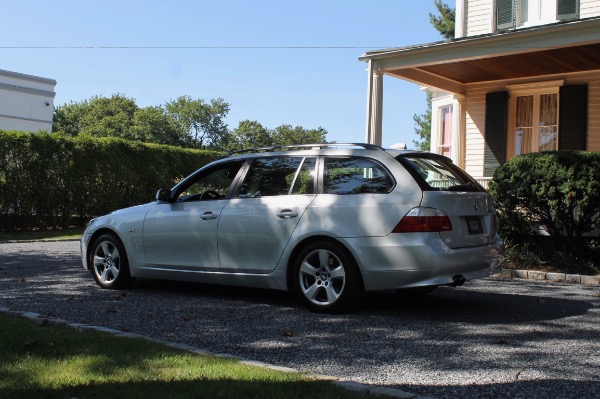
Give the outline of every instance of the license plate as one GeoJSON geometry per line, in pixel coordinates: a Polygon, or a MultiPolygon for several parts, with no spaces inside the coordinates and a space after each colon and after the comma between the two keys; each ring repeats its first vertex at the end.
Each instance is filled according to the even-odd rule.
{"type": "Polygon", "coordinates": [[[469,234],[483,234],[483,228],[481,222],[481,220],[479,216],[467,216],[466,219],[469,234]]]}

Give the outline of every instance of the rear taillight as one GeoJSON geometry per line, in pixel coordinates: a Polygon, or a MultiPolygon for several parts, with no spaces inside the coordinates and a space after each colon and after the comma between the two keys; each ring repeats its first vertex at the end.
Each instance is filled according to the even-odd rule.
{"type": "Polygon", "coordinates": [[[452,231],[452,224],[447,214],[439,209],[423,207],[417,207],[410,210],[395,227],[391,233],[424,232],[435,232],[452,231]]]}

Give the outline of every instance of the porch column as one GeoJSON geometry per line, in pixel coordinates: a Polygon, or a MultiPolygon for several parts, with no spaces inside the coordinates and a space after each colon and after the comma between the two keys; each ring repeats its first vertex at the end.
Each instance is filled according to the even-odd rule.
{"type": "Polygon", "coordinates": [[[453,107],[454,111],[453,124],[453,140],[452,147],[454,150],[452,156],[458,166],[464,169],[465,165],[465,152],[466,130],[466,109],[465,102],[466,104],[465,96],[461,95],[454,95],[454,102],[453,107]]]}
{"type": "Polygon", "coordinates": [[[367,110],[366,131],[366,135],[365,139],[366,143],[378,145],[382,146],[382,121],[383,99],[383,72],[373,66],[373,60],[369,60],[368,77],[367,110]]]}

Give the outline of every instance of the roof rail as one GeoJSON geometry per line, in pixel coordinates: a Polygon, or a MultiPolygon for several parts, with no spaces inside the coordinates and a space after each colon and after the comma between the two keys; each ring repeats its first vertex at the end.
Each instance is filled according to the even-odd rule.
{"type": "Polygon", "coordinates": [[[252,152],[272,152],[277,150],[300,149],[313,149],[329,147],[341,147],[339,146],[348,147],[352,146],[355,147],[361,147],[365,149],[374,150],[384,150],[384,148],[373,144],[361,143],[315,143],[313,144],[282,145],[277,146],[263,147],[249,148],[240,150],[232,151],[223,156],[222,158],[226,158],[235,155],[252,152]]]}

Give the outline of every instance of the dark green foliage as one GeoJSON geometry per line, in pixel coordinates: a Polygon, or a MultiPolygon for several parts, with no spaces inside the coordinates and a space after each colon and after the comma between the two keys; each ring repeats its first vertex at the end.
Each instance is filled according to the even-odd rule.
{"type": "Polygon", "coordinates": [[[446,39],[453,39],[455,35],[455,10],[441,0],[435,0],[434,4],[439,14],[439,16],[434,15],[430,13],[430,21],[436,30],[446,39]]]}
{"type": "Polygon", "coordinates": [[[299,144],[327,143],[326,137],[327,132],[324,128],[320,127],[316,129],[306,129],[300,126],[285,125],[281,125],[272,130],[262,126],[258,121],[245,120],[240,122],[238,127],[229,133],[227,149],[231,151],[240,150],[250,148],[274,146],[281,146],[299,144]]]}
{"type": "Polygon", "coordinates": [[[600,153],[579,151],[558,151],[527,154],[513,158],[497,169],[489,190],[494,198],[497,209],[499,231],[502,237],[509,242],[531,247],[543,241],[552,248],[551,252],[565,254],[573,259],[588,260],[593,254],[595,243],[590,233],[600,228],[600,153]]]}
{"type": "Polygon", "coordinates": [[[207,103],[201,99],[194,99],[189,96],[182,96],[169,102],[164,106],[140,108],[134,100],[121,94],[113,94],[110,98],[95,96],[88,100],[66,104],[57,107],[53,115],[53,132],[70,136],[118,137],[122,139],[200,149],[222,149],[225,142],[228,131],[224,120],[229,111],[229,104],[222,99],[214,99],[207,103]]]}
{"type": "Polygon", "coordinates": [[[218,157],[220,153],[179,148],[162,145],[131,142],[116,138],[95,138],[87,136],[69,137],[53,134],[12,132],[0,131],[0,230],[31,228],[65,227],[83,223],[91,217],[107,213],[116,209],[152,201],[157,188],[171,188],[176,181],[218,157]]]}
{"type": "Polygon", "coordinates": [[[416,149],[424,151],[430,151],[431,132],[432,112],[431,108],[432,98],[432,94],[428,92],[427,95],[427,109],[425,113],[418,115],[417,114],[413,115],[413,119],[415,123],[415,132],[419,138],[419,140],[413,140],[413,144],[415,145],[416,149]]]}

